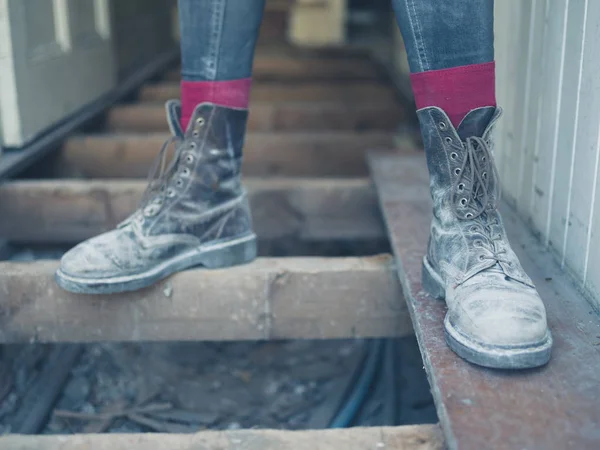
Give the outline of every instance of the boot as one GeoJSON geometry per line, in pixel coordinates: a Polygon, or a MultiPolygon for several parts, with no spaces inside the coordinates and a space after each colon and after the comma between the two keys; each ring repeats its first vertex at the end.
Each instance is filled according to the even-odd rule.
{"type": "Polygon", "coordinates": [[[456,130],[443,110],[436,107],[428,107],[418,111],[430,175],[430,186],[433,203],[433,218],[428,248],[423,264],[423,287],[430,295],[446,301],[448,310],[444,323],[447,342],[451,349],[464,359],[481,366],[512,369],[535,367],[547,363],[551,355],[552,338],[547,326],[545,307],[531,280],[524,271],[517,257],[510,246],[498,208],[499,194],[499,181],[492,154],[492,130],[501,113],[501,108],[487,107],[471,110],[456,130]]]}
{"type": "Polygon", "coordinates": [[[256,256],[256,237],[253,231],[247,195],[241,185],[240,172],[247,111],[222,107],[206,103],[197,106],[185,134],[180,125],[180,106],[178,101],[169,101],[166,106],[168,122],[173,135],[164,145],[155,163],[152,179],[160,167],[158,178],[150,183],[139,208],[115,229],[80,244],[64,255],[56,275],[57,283],[66,290],[77,293],[104,294],[136,290],[147,286],[175,272],[196,266],[219,268],[252,261],[256,256]],[[168,168],[163,170],[171,143],[175,143],[175,154],[168,168]]]}

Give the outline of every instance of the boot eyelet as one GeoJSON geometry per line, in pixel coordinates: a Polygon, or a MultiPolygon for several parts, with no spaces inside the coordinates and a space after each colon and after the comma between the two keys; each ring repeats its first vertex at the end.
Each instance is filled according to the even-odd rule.
{"type": "Polygon", "coordinates": [[[458,191],[460,192],[464,191],[465,186],[464,183],[460,183],[458,186],[458,191]]]}
{"type": "Polygon", "coordinates": [[[166,192],[166,196],[169,198],[173,198],[175,195],[175,191],[173,189],[169,188],[166,192]]]}
{"type": "Polygon", "coordinates": [[[196,120],[196,124],[200,127],[202,127],[205,123],[205,119],[202,117],[198,117],[196,120]]]}
{"type": "Polygon", "coordinates": [[[460,175],[461,171],[461,169],[460,168],[456,168],[454,171],[454,172],[456,175],[460,175]]]}
{"type": "Polygon", "coordinates": [[[474,246],[480,248],[478,247],[482,247],[483,243],[481,240],[478,240],[474,241],[474,246]]]}
{"type": "Polygon", "coordinates": [[[194,130],[192,134],[193,134],[194,137],[199,137],[199,132],[198,130],[194,130]]]}
{"type": "Polygon", "coordinates": [[[182,187],[184,183],[183,184],[183,180],[179,179],[177,179],[176,182],[176,186],[178,187],[182,187]]]}
{"type": "Polygon", "coordinates": [[[486,160],[486,158],[484,155],[481,160],[483,162],[487,161],[486,160]]]}
{"type": "Polygon", "coordinates": [[[456,160],[458,156],[458,155],[456,152],[452,152],[450,155],[450,157],[452,160],[456,160]]]}
{"type": "Polygon", "coordinates": [[[191,173],[189,168],[185,167],[181,172],[181,175],[185,177],[189,176],[190,174],[191,173]]]}
{"type": "Polygon", "coordinates": [[[487,179],[487,172],[483,172],[482,175],[483,178],[486,179],[487,179]]]}
{"type": "Polygon", "coordinates": [[[160,209],[161,208],[157,205],[150,205],[150,206],[144,209],[144,216],[147,217],[151,217],[156,215],[160,209]]]}
{"type": "Polygon", "coordinates": [[[440,122],[438,125],[441,130],[445,130],[447,127],[446,123],[444,122],[440,122]]]}
{"type": "Polygon", "coordinates": [[[485,257],[485,255],[481,254],[480,254],[478,258],[480,262],[481,261],[484,261],[485,257]]]}
{"type": "Polygon", "coordinates": [[[451,137],[448,136],[444,138],[445,142],[448,144],[452,144],[453,141],[451,137]]]}
{"type": "Polygon", "coordinates": [[[473,214],[469,212],[465,214],[465,218],[468,219],[469,219],[473,218],[473,214]]]}
{"type": "Polygon", "coordinates": [[[192,142],[194,141],[190,142],[189,147],[191,150],[195,150],[197,147],[197,146],[196,142],[192,142]]]}
{"type": "Polygon", "coordinates": [[[471,226],[469,230],[474,233],[479,231],[478,227],[476,226],[471,226]]]}
{"type": "Polygon", "coordinates": [[[193,163],[194,159],[192,155],[190,154],[188,154],[185,159],[188,164],[189,164],[193,163]]]}
{"type": "Polygon", "coordinates": [[[462,206],[466,206],[468,202],[468,201],[466,198],[462,198],[460,201],[460,203],[462,206]]]}

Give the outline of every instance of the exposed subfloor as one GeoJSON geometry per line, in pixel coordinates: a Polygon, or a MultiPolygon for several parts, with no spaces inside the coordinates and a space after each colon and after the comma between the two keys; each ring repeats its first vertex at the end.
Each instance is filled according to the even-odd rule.
{"type": "MultiPolygon", "coordinates": [[[[82,345],[80,355],[73,366],[51,414],[40,434],[56,434],[106,431],[111,432],[192,432],[204,429],[270,428],[275,429],[305,429],[325,426],[321,417],[330,415],[342,386],[346,385],[356,366],[364,362],[365,349],[373,344],[364,339],[340,340],[142,343],[106,343],[82,345]],[[113,419],[104,421],[106,410],[114,413],[113,419]],[[143,407],[132,413],[132,408],[143,407]]],[[[394,356],[395,424],[437,423],[437,419],[419,351],[414,337],[394,340],[394,356]]],[[[23,397],[39,379],[42,368],[52,350],[60,345],[3,345],[0,372],[0,430],[4,433],[15,432],[15,416],[28,405],[22,405],[23,397]]],[[[380,369],[373,380],[367,402],[353,425],[391,425],[385,404],[391,382],[380,369]]],[[[312,254],[345,255],[388,250],[385,243],[367,242],[362,245],[342,244],[284,247],[276,243],[263,250],[271,254],[312,254]]],[[[22,247],[11,256],[14,261],[59,258],[65,249],[22,247]]]]}

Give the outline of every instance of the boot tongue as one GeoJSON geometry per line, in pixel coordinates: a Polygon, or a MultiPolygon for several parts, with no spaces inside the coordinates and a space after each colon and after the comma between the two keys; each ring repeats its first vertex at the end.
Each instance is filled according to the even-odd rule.
{"type": "Polygon", "coordinates": [[[461,140],[464,141],[469,137],[482,137],[492,118],[496,110],[495,106],[491,106],[487,107],[482,107],[470,111],[463,119],[456,130],[461,140]]]}
{"type": "Polygon", "coordinates": [[[179,100],[168,100],[165,105],[167,120],[169,128],[173,136],[183,138],[184,132],[181,126],[181,105],[179,100]]]}

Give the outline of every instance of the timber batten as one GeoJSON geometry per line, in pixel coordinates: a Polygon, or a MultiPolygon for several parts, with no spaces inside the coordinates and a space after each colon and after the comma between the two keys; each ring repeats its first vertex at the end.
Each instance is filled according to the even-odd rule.
{"type": "MultiPolygon", "coordinates": [[[[394,144],[394,135],[388,132],[370,132],[361,133],[353,132],[339,132],[249,133],[246,138],[244,149],[243,173],[247,176],[321,176],[340,177],[365,176],[368,172],[365,160],[365,148],[376,147],[391,148],[394,144]]],[[[117,134],[83,135],[70,138],[56,157],[54,163],[54,170],[60,175],[74,175],[92,178],[146,178],[159,149],[170,136],[165,133],[125,133],[117,134]]]]}
{"type": "Polygon", "coordinates": [[[438,425],[409,425],[398,427],[379,427],[332,430],[306,431],[256,430],[224,431],[206,431],[194,434],[120,434],[57,436],[10,436],[0,437],[0,446],[7,449],[18,450],[79,450],[83,449],[104,450],[172,450],[176,449],[199,450],[332,450],[378,450],[383,448],[397,450],[441,450],[445,447],[438,425]]]}
{"type": "MultiPolygon", "coordinates": [[[[259,238],[264,241],[284,238],[304,241],[365,240],[387,240],[383,226],[375,191],[368,179],[262,179],[250,178],[245,180],[252,211],[254,226],[259,238]]],[[[0,216],[11,218],[0,222],[0,236],[10,241],[32,243],[76,243],[113,228],[132,213],[138,205],[147,184],[141,180],[63,180],[15,181],[0,185],[0,216]]]]}
{"type": "Polygon", "coordinates": [[[28,263],[0,263],[0,343],[49,342],[218,340],[309,339],[397,336],[412,334],[410,319],[393,271],[393,260],[387,255],[361,258],[260,258],[250,264],[216,270],[195,269],[179,273],[148,288],[135,292],[109,296],[92,296],[67,293],[58,287],[54,280],[54,273],[58,266],[53,260],[28,263]]]}
{"type": "MultiPolygon", "coordinates": [[[[388,101],[357,104],[350,107],[342,103],[333,101],[307,102],[256,102],[251,105],[247,129],[251,132],[262,131],[329,131],[344,130],[367,131],[377,130],[394,131],[405,116],[404,110],[389,98],[388,101]]],[[[147,104],[126,105],[115,107],[108,113],[107,124],[108,130],[119,132],[168,132],[164,105],[147,104]]]]}

